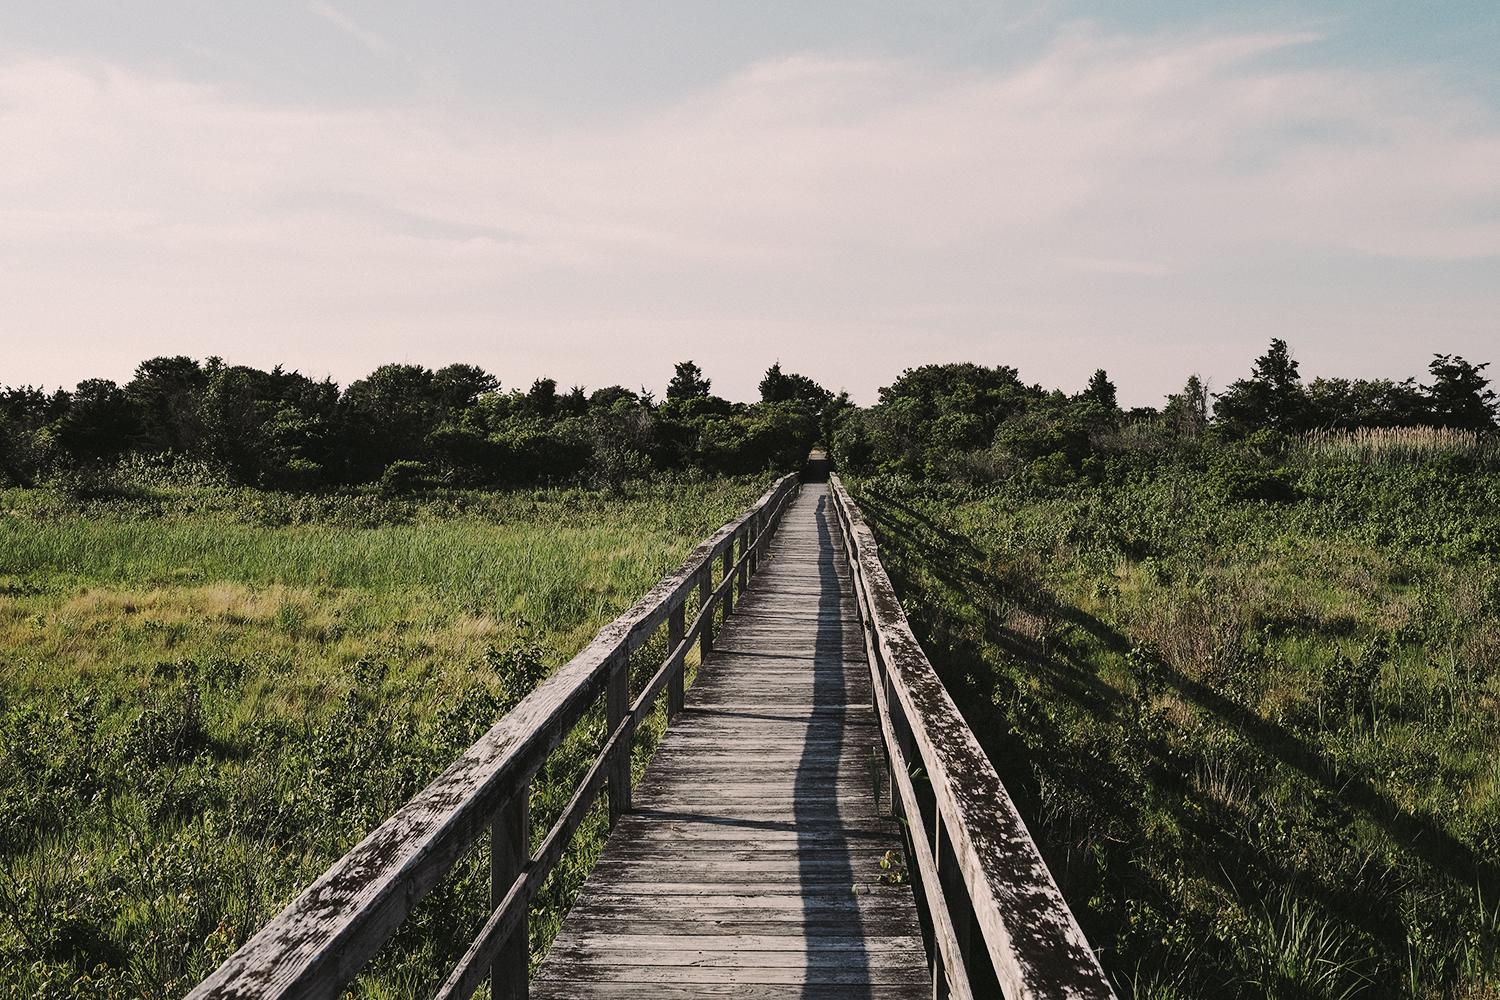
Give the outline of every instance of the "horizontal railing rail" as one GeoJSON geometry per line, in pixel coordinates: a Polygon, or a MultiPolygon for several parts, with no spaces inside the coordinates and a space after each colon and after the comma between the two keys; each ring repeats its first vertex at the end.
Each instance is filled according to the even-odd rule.
{"type": "Polygon", "coordinates": [[[865,633],[890,778],[893,784],[892,809],[902,820],[915,884],[931,925],[931,956],[935,996],[964,998],[993,994],[997,987],[1008,1000],[1039,998],[1113,998],[1114,992],[995,770],[919,646],[881,562],[873,535],[837,475],[832,475],[829,488],[849,557],[859,613],[865,633]]]}
{"type": "Polygon", "coordinates": [[[685,656],[696,641],[705,656],[712,647],[716,610],[729,615],[799,484],[795,474],[780,478],[744,515],[719,530],[623,615],[604,627],[590,644],[528,695],[444,772],[330,868],[189,994],[191,1000],[232,997],[283,1000],[338,997],[426,894],[460,861],[488,829],[491,833],[491,915],[438,994],[446,1000],[466,1000],[491,971],[494,997],[523,997],[528,993],[528,907],[607,782],[611,825],[630,805],[632,744],[636,728],[666,691],[668,719],[683,707],[685,656]],[[568,804],[534,853],[530,850],[529,783],[550,756],[603,694],[608,738],[568,804]],[[666,626],[668,656],[634,701],[630,697],[630,655],[666,626]],[[696,604],[693,620],[687,623],[689,602],[696,604]]]}

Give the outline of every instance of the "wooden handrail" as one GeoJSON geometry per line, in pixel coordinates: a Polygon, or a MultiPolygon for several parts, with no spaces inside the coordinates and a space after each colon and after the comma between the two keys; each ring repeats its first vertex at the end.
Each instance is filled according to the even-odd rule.
{"type": "Polygon", "coordinates": [[[905,822],[911,864],[933,925],[933,977],[937,996],[971,997],[981,984],[997,982],[1007,1000],[1042,998],[1114,998],[1114,992],[996,772],[918,644],[880,560],[875,540],[837,475],[830,476],[830,493],[847,549],[869,657],[893,788],[892,805],[905,822]],[[911,776],[925,777],[920,796],[911,776]]]}
{"type": "Polygon", "coordinates": [[[526,918],[529,905],[607,781],[612,823],[630,803],[630,754],[635,728],[666,690],[670,715],[681,705],[681,681],[686,654],[694,640],[711,649],[713,613],[731,608],[736,588],[743,590],[799,482],[794,473],[778,480],[746,513],[711,536],[629,610],[603,628],[589,645],[542,683],[436,779],[325,872],[188,995],[191,1000],[232,997],[283,1000],[337,997],[433,887],[492,826],[492,915],[439,994],[445,998],[466,999],[493,968],[496,996],[525,996],[527,971],[526,918]],[[610,737],[536,853],[529,855],[529,781],[603,693],[610,737]],[[637,699],[629,699],[629,657],[666,623],[670,654],[637,699]],[[690,627],[685,625],[687,602],[697,595],[697,609],[690,627]],[[716,562],[722,562],[723,576],[715,586],[716,562]]]}

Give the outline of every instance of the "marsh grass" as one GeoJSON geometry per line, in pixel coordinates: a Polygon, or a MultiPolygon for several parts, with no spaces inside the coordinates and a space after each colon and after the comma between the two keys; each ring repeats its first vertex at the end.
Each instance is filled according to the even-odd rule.
{"type": "Polygon", "coordinates": [[[1483,473],[1450,474],[1424,467],[1306,469],[1295,474],[1296,500],[1229,502],[1191,462],[1161,461],[1091,485],[1058,488],[1012,483],[983,490],[880,478],[851,483],[924,647],[1013,793],[1055,876],[1123,997],[1494,997],[1500,978],[1495,900],[1500,900],[1500,553],[1500,480],[1483,473]]]}
{"type": "MultiPolygon", "coordinates": [[[[760,480],[702,480],[612,491],[544,490],[501,495],[444,493],[396,502],[363,496],[298,497],[181,485],[0,492],[0,960],[2,996],[181,996],[330,864],[437,774],[537,683],[680,561],[693,545],[744,509],[765,485],[760,480]]],[[[482,843],[435,889],[353,986],[355,996],[402,998],[431,994],[486,915],[490,875],[482,843]]],[[[608,817],[597,808],[533,908],[533,962],[540,960],[601,845],[608,817]]],[[[552,756],[532,786],[533,837],[541,837],[604,740],[599,708],[552,756]]],[[[633,763],[641,771],[664,723],[658,712],[638,733],[633,763]]]]}
{"type": "Polygon", "coordinates": [[[1384,467],[1418,465],[1447,459],[1460,465],[1494,471],[1500,468],[1500,442],[1491,435],[1487,436],[1464,430],[1426,427],[1377,427],[1346,430],[1316,429],[1305,433],[1293,456],[1304,461],[1347,463],[1384,467]]]}

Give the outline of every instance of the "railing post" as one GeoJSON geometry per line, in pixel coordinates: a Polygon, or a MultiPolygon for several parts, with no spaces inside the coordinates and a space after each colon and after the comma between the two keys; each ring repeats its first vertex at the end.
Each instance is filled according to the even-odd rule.
{"type": "Polygon", "coordinates": [[[741,600],[747,586],[748,576],[748,560],[744,558],[749,549],[751,529],[748,524],[739,537],[737,559],[744,560],[738,566],[736,586],[740,592],[741,600]]]}
{"type": "Polygon", "coordinates": [[[713,648],[714,634],[712,609],[708,607],[714,587],[712,567],[711,563],[705,563],[699,574],[699,606],[705,618],[700,634],[700,662],[706,661],[713,648]]]}
{"type": "MultiPolygon", "coordinates": [[[[626,737],[618,746],[616,758],[609,770],[610,828],[614,827],[620,816],[631,809],[631,772],[632,740],[626,737]]],[[[622,652],[612,666],[606,692],[606,733],[611,735],[631,710],[629,657],[622,652]]]]}
{"type": "MultiPolygon", "coordinates": [[[[498,907],[510,889],[530,854],[529,782],[520,786],[513,797],[498,813],[491,827],[491,908],[498,907]]],[[[529,989],[529,940],[528,917],[523,914],[520,923],[502,946],[491,968],[492,1000],[527,1000],[529,989]]]]}
{"type": "Polygon", "coordinates": [[[757,512],[751,519],[749,530],[750,555],[749,560],[749,571],[752,575],[758,571],[759,550],[757,544],[761,536],[763,528],[763,512],[757,512]]]}
{"type": "MultiPolygon", "coordinates": [[[[723,554],[722,561],[722,575],[721,580],[728,580],[734,574],[735,552],[735,539],[731,537],[723,554]]],[[[733,609],[735,596],[733,582],[725,590],[723,601],[723,612],[725,622],[733,609]]]]}
{"type": "MultiPolygon", "coordinates": [[[[684,658],[672,675],[668,683],[667,698],[667,718],[669,722],[682,710],[685,698],[685,651],[684,658]]],[[[668,620],[668,643],[669,654],[681,644],[686,631],[685,622],[685,608],[686,596],[673,608],[668,620]]]]}
{"type": "Polygon", "coordinates": [[[968,970],[971,952],[971,930],[973,923],[973,909],[968,890],[953,847],[948,825],[944,821],[940,810],[935,810],[934,831],[935,842],[933,851],[943,898],[958,945],[963,968],[951,970],[953,975],[971,981],[968,970]]]}

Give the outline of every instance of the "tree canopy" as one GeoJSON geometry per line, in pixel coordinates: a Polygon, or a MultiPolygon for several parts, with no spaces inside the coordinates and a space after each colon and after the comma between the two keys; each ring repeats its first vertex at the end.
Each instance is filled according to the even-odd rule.
{"type": "Polygon", "coordinates": [[[1493,434],[1499,406],[1482,364],[1439,352],[1428,365],[1428,381],[1319,377],[1305,383],[1289,344],[1276,337],[1243,378],[1216,395],[1196,373],[1162,407],[1121,410],[1109,373],[1098,368],[1075,396],[1025,383],[1015,367],[963,362],[909,367],[879,391],[878,403],[865,409],[774,362],[760,379],[758,403],[736,403],[711,394],[711,381],[693,360],[676,363],[663,402],[620,385],[560,390],[556,379],[540,375],[525,389],[502,390],[499,380],[474,364],[453,364],[434,370],[408,362],[383,365],[344,388],[277,367],[265,371],[212,358],[161,357],[144,360],[126,385],[93,378],[52,394],[31,386],[0,389],[0,482],[31,483],[75,470],[103,468],[133,455],[170,455],[207,463],[228,482],[297,490],[336,488],[489,487],[592,481],[611,483],[678,469],[738,473],[795,468],[819,439],[847,470],[980,481],[1024,473],[1049,483],[1096,474],[1104,454],[1151,440],[1244,442],[1259,453],[1278,453],[1296,436],[1315,429],[1425,427],[1493,434]]]}

